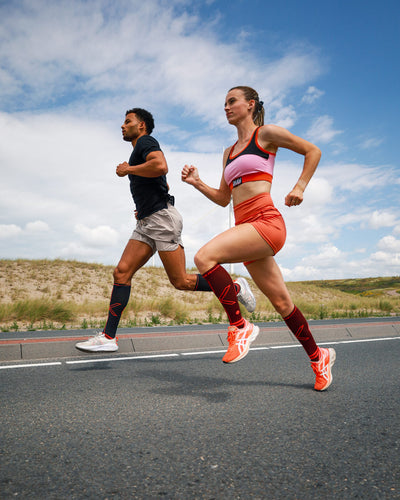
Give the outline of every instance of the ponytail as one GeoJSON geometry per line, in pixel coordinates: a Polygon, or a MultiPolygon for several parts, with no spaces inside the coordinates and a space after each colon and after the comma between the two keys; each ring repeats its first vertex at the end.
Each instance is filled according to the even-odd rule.
{"type": "Polygon", "coordinates": [[[264,125],[265,109],[264,111],[263,101],[256,100],[256,108],[254,113],[253,114],[253,120],[255,124],[259,127],[264,125]]]}

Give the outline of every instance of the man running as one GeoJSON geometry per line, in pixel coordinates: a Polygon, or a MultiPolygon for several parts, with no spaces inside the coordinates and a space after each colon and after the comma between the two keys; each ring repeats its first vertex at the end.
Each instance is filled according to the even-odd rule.
{"type": "MultiPolygon", "coordinates": [[[[131,282],[135,273],[146,264],[157,250],[170,282],[176,289],[192,291],[212,291],[210,286],[201,274],[190,274],[186,273],[185,254],[181,238],[183,224],[181,215],[174,206],[174,197],[170,195],[166,177],[168,170],[167,162],[158,142],[151,134],[154,128],[154,120],[151,113],[141,108],[127,110],[122,128],[123,140],[131,142],[133,149],[129,162],[123,162],[116,167],[116,174],[120,177],[128,176],[130,183],[130,189],[136,208],[137,225],[126,246],[119,262],[113,273],[114,279],[107,322],[103,331],[85,341],[76,344],[77,349],[90,352],[112,352],[118,350],[116,334],[121,315],[129,300],[131,289],[131,282]]],[[[251,312],[255,310],[256,301],[245,278],[239,278],[234,282],[238,300],[251,312]]]]}

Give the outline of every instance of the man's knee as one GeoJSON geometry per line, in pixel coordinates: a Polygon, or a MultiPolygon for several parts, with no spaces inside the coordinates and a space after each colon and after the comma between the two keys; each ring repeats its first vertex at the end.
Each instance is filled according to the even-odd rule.
{"type": "Polygon", "coordinates": [[[113,278],[115,283],[119,283],[120,279],[122,275],[122,274],[120,270],[117,265],[113,272],[113,278]]]}
{"type": "Polygon", "coordinates": [[[130,284],[132,277],[132,275],[127,268],[120,264],[119,263],[115,269],[114,269],[113,273],[114,283],[123,284],[130,284]]]}
{"type": "Polygon", "coordinates": [[[169,279],[170,283],[178,290],[190,290],[191,288],[189,280],[186,279],[186,277],[178,276],[170,276],[169,279]]]}

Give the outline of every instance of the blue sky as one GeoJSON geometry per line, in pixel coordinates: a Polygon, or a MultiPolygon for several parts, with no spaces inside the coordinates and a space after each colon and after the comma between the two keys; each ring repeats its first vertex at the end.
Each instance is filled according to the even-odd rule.
{"type": "MultiPolygon", "coordinates": [[[[288,209],[283,201],[300,174],[303,158],[289,151],[278,152],[272,194],[287,223],[288,237],[284,249],[275,257],[287,281],[399,275],[400,265],[400,167],[397,154],[399,103],[399,38],[400,6],[399,2],[339,1],[334,2],[234,0],[230,2],[165,0],[78,1],[0,1],[0,258],[60,258],[116,264],[135,223],[128,181],[115,176],[115,165],[129,158],[131,145],[122,141],[120,128],[126,110],[136,106],[148,108],[155,116],[154,136],[159,140],[169,163],[168,181],[184,219],[184,240],[188,267],[193,266],[193,256],[204,243],[229,225],[228,209],[217,207],[179,179],[184,163],[196,164],[204,181],[217,186],[221,177],[223,149],[235,141],[235,129],[226,123],[223,106],[226,93],[233,85],[250,85],[257,89],[267,109],[267,121],[283,126],[317,144],[323,150],[320,165],[306,191],[303,205],[288,209]]],[[[244,266],[235,265],[234,272],[244,274],[244,266]]]]}

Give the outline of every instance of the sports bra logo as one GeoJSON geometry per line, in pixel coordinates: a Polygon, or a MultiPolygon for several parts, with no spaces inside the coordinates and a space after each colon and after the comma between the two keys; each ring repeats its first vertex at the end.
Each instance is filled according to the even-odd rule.
{"type": "Polygon", "coordinates": [[[239,177],[237,178],[232,181],[232,187],[235,187],[242,184],[242,177],[239,177]]]}

